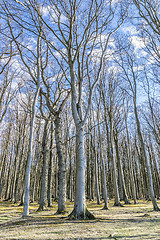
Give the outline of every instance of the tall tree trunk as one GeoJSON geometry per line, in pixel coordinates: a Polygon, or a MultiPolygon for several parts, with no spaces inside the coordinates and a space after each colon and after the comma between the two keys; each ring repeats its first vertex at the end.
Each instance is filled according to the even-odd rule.
{"type": "Polygon", "coordinates": [[[159,211],[160,210],[157,204],[155,197],[153,186],[153,181],[152,176],[150,163],[148,158],[147,155],[144,142],[141,131],[140,126],[140,124],[138,116],[137,108],[136,103],[136,99],[134,99],[134,109],[136,121],[137,127],[138,136],[141,144],[141,148],[142,152],[145,162],[147,170],[148,179],[149,183],[149,190],[153,206],[153,208],[155,211],[159,211]]]}
{"type": "MultiPolygon", "coordinates": [[[[28,150],[27,148],[28,146],[25,147],[26,150],[23,157],[24,159],[22,167],[21,176],[22,174],[22,182],[21,186],[22,184],[20,191],[20,202],[19,206],[23,206],[24,204],[24,197],[25,191],[24,193],[25,189],[25,183],[26,171],[28,159],[29,155],[28,157],[28,150]]],[[[28,145],[28,141],[27,140],[26,145],[28,145]]]]}
{"type": "MultiPolygon", "coordinates": [[[[86,156],[87,166],[86,173],[87,171],[86,183],[87,191],[86,189],[87,199],[91,199],[90,188],[91,188],[90,183],[91,183],[91,179],[89,178],[91,178],[90,173],[90,148],[89,137],[87,134],[86,143],[86,156]]],[[[87,128],[88,130],[89,133],[89,127],[87,128]]],[[[89,126],[89,123],[88,124],[89,126]]]]}
{"type": "Polygon", "coordinates": [[[90,200],[94,200],[95,198],[95,153],[93,151],[94,146],[93,145],[93,140],[92,131],[90,135],[91,135],[90,145],[91,145],[90,151],[91,151],[90,157],[91,157],[90,165],[91,171],[91,187],[90,192],[91,190],[90,200]]]}
{"type": "Polygon", "coordinates": [[[16,182],[16,178],[18,167],[19,156],[20,152],[21,140],[22,128],[20,123],[19,127],[18,138],[15,151],[14,167],[13,172],[12,178],[12,182],[11,197],[11,201],[15,200],[14,199],[14,197],[16,182]]]}
{"type": "Polygon", "coordinates": [[[97,117],[98,123],[98,127],[99,143],[99,150],[100,160],[102,168],[102,189],[103,193],[104,205],[103,209],[109,210],[108,209],[108,193],[107,189],[106,176],[106,168],[103,156],[102,140],[102,139],[100,127],[100,125],[99,118],[100,120],[99,111],[99,103],[98,106],[97,117]]]}
{"type": "Polygon", "coordinates": [[[105,164],[104,159],[102,154],[101,158],[103,169],[103,191],[104,205],[103,209],[109,210],[108,209],[108,194],[107,190],[106,177],[105,164]]]}
{"type": "Polygon", "coordinates": [[[69,141],[68,149],[69,159],[69,183],[68,196],[71,202],[73,201],[73,173],[72,158],[72,147],[70,143],[70,139],[69,141]]]}
{"type": "MultiPolygon", "coordinates": [[[[11,124],[10,122],[9,129],[8,133],[6,137],[6,141],[5,145],[4,154],[2,154],[2,163],[0,175],[0,198],[1,200],[1,196],[4,183],[5,179],[4,179],[6,168],[6,163],[8,156],[8,152],[9,146],[10,142],[9,144],[10,138],[11,128],[11,124]]],[[[10,169],[10,165],[9,163],[9,167],[10,169]]]]}
{"type": "Polygon", "coordinates": [[[156,160],[154,151],[153,146],[151,140],[151,138],[149,143],[151,152],[151,157],[153,160],[153,171],[155,175],[155,183],[156,187],[155,185],[157,198],[158,200],[160,197],[160,178],[159,171],[159,167],[157,163],[157,160],[156,160]]]}
{"type": "MultiPolygon", "coordinates": [[[[24,204],[23,213],[23,217],[25,217],[29,215],[29,201],[30,183],[30,176],[32,160],[33,142],[34,130],[34,126],[36,109],[36,105],[37,103],[40,90],[40,51],[40,41],[41,37],[42,36],[38,36],[37,43],[37,79],[37,88],[35,93],[33,102],[32,107],[31,119],[30,126],[30,131],[29,144],[28,155],[28,159],[26,167],[25,185],[24,194],[24,204]]],[[[40,34],[41,35],[41,31],[40,34]]]]}
{"type": "Polygon", "coordinates": [[[36,149],[36,156],[35,154],[36,160],[35,167],[34,171],[33,182],[32,197],[31,202],[34,202],[35,200],[35,194],[36,186],[37,176],[38,162],[40,158],[40,156],[39,149],[36,149]]]}
{"type": "Polygon", "coordinates": [[[47,156],[48,150],[48,143],[47,145],[48,139],[48,134],[49,120],[47,119],[46,118],[45,123],[43,135],[42,146],[43,161],[42,172],[41,187],[40,196],[39,207],[37,211],[42,211],[46,208],[47,194],[47,188],[48,166],[48,160],[47,156]]]}
{"type": "Polygon", "coordinates": [[[55,187],[54,191],[55,189],[54,194],[54,200],[57,201],[57,194],[58,190],[57,192],[58,184],[58,160],[56,155],[55,158],[55,172],[54,177],[55,187]]]}
{"type": "Polygon", "coordinates": [[[114,189],[115,197],[115,201],[114,205],[117,206],[121,206],[119,195],[118,186],[117,177],[116,162],[116,156],[115,145],[113,135],[113,131],[111,134],[111,140],[112,152],[112,156],[113,172],[113,179],[114,189]]]}
{"type": "Polygon", "coordinates": [[[74,217],[77,219],[89,219],[93,218],[94,219],[93,215],[88,211],[86,207],[85,190],[85,162],[83,150],[84,147],[83,144],[84,139],[83,141],[84,136],[83,133],[83,128],[80,123],[79,125],[76,126],[76,175],[75,192],[74,211],[69,215],[74,217]]]}
{"type": "Polygon", "coordinates": [[[8,193],[9,187],[9,183],[10,179],[11,175],[10,177],[11,168],[11,164],[13,151],[13,144],[12,146],[10,156],[9,164],[8,169],[7,180],[5,194],[5,200],[7,200],[8,193]]]}
{"type": "Polygon", "coordinates": [[[52,176],[53,160],[53,148],[52,150],[53,146],[53,124],[51,121],[51,127],[50,134],[51,138],[50,143],[50,150],[49,159],[48,174],[48,184],[47,195],[48,203],[48,207],[51,207],[52,204],[51,197],[52,181],[52,176]]]}
{"type": "Polygon", "coordinates": [[[59,165],[58,171],[59,183],[58,200],[58,207],[57,214],[65,212],[66,208],[66,175],[65,162],[64,157],[62,151],[61,142],[60,129],[61,131],[60,117],[58,112],[56,115],[55,113],[55,121],[54,119],[55,127],[55,137],[56,145],[58,160],[58,167],[59,165]]]}
{"type": "Polygon", "coordinates": [[[95,177],[96,191],[97,203],[99,206],[100,202],[100,196],[99,185],[98,170],[98,165],[97,167],[98,163],[98,152],[97,154],[95,150],[95,177]]]}
{"type": "Polygon", "coordinates": [[[16,175],[15,185],[14,194],[14,202],[17,203],[17,199],[18,185],[21,172],[21,170],[20,172],[22,166],[21,166],[22,164],[24,152],[25,146],[25,141],[26,135],[25,137],[26,129],[26,125],[27,113],[25,117],[25,118],[23,122],[24,122],[23,130],[22,132],[23,136],[21,136],[22,140],[21,149],[20,157],[19,158],[18,167],[16,175]]]}
{"type": "Polygon", "coordinates": [[[121,158],[119,154],[118,138],[117,133],[115,137],[114,135],[115,144],[116,152],[117,159],[119,170],[121,181],[123,192],[123,196],[125,204],[130,204],[129,200],[128,199],[126,188],[125,184],[123,171],[121,158]]]}
{"type": "Polygon", "coordinates": [[[127,156],[129,161],[130,169],[131,181],[132,193],[134,201],[134,205],[135,204],[137,203],[136,194],[136,189],[134,176],[133,171],[133,165],[132,160],[133,162],[133,157],[131,153],[130,139],[129,136],[127,121],[127,115],[125,112],[125,122],[127,137],[127,142],[126,147],[128,144],[127,151],[127,156]]]}
{"type": "Polygon", "coordinates": [[[137,163],[138,169],[140,170],[141,188],[141,194],[143,194],[143,198],[144,196],[147,200],[149,199],[149,195],[147,185],[148,187],[147,180],[146,169],[144,160],[143,153],[142,155],[138,147],[137,140],[135,143],[135,147],[137,152],[138,158],[140,163],[137,163]]]}

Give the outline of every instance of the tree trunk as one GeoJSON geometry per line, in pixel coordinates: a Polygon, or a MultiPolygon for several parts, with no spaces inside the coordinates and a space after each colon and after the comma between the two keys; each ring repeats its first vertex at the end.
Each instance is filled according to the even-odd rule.
{"type": "Polygon", "coordinates": [[[114,189],[115,197],[115,201],[114,206],[122,206],[120,202],[118,187],[117,177],[116,162],[116,157],[115,144],[113,134],[113,132],[112,125],[110,129],[111,133],[110,131],[111,147],[112,151],[111,155],[112,153],[112,157],[113,173],[113,181],[114,189]]]}
{"type": "Polygon", "coordinates": [[[41,187],[40,196],[39,207],[37,211],[41,211],[45,210],[46,206],[47,196],[47,185],[48,169],[48,158],[47,160],[48,146],[47,142],[48,140],[48,132],[49,120],[47,119],[46,118],[45,123],[43,135],[42,145],[43,161],[42,174],[41,187]]]}
{"type": "Polygon", "coordinates": [[[29,215],[29,199],[30,183],[30,174],[31,170],[32,156],[33,140],[33,136],[34,126],[35,116],[36,104],[37,102],[40,89],[40,86],[38,86],[35,94],[34,101],[32,107],[32,113],[31,122],[30,131],[29,146],[28,159],[26,169],[25,183],[24,196],[24,204],[23,213],[23,217],[25,217],[29,215]]]}
{"type": "Polygon", "coordinates": [[[76,179],[75,194],[74,209],[70,216],[71,217],[78,219],[94,219],[94,216],[88,211],[86,206],[85,191],[85,162],[83,150],[83,129],[81,125],[80,124],[76,126],[76,179]]]}
{"type": "Polygon", "coordinates": [[[57,201],[57,195],[58,181],[58,163],[57,156],[55,156],[55,172],[54,177],[55,183],[55,187],[54,191],[55,189],[54,194],[54,200],[57,201]]]}
{"type": "MultiPolygon", "coordinates": [[[[102,143],[102,138],[100,129],[99,116],[99,109],[98,109],[97,113],[98,125],[98,129],[99,141],[99,145],[100,159],[102,171],[102,189],[103,193],[104,205],[103,209],[106,210],[104,209],[108,210],[108,193],[107,189],[106,176],[106,169],[104,160],[103,156],[102,143]]],[[[97,106],[99,107],[99,105],[97,106]]]]}
{"type": "Polygon", "coordinates": [[[104,210],[108,210],[108,195],[107,188],[106,179],[105,164],[103,157],[103,154],[101,158],[103,169],[103,193],[104,203],[105,203],[103,208],[104,210]]]}
{"type": "Polygon", "coordinates": [[[95,176],[96,190],[97,203],[99,206],[100,202],[100,196],[99,185],[98,170],[98,166],[97,168],[98,162],[98,152],[97,154],[95,150],[95,176]]]}
{"type": "Polygon", "coordinates": [[[53,160],[53,148],[52,150],[53,146],[53,124],[51,121],[51,127],[50,134],[51,138],[50,143],[50,149],[49,160],[48,175],[48,184],[47,195],[48,203],[48,207],[51,207],[52,203],[51,198],[51,192],[52,180],[52,176],[53,160]]]}
{"type": "Polygon", "coordinates": [[[11,164],[13,151],[13,147],[12,145],[11,151],[9,164],[8,169],[7,180],[5,194],[5,200],[7,200],[9,185],[10,178],[11,164]]]}
{"type": "Polygon", "coordinates": [[[147,155],[144,142],[141,131],[140,126],[140,124],[138,116],[137,108],[136,104],[136,100],[134,98],[134,110],[136,119],[137,129],[138,134],[141,145],[141,147],[142,151],[146,166],[147,170],[148,179],[149,183],[149,190],[153,206],[153,208],[155,211],[159,211],[160,210],[157,204],[155,197],[153,186],[153,181],[152,176],[150,163],[148,158],[147,155]]]}
{"type": "MultiPolygon", "coordinates": [[[[90,164],[91,166],[90,161],[90,147],[89,136],[87,136],[86,143],[86,149],[87,147],[86,151],[86,155],[87,167],[87,179],[86,177],[87,183],[86,181],[87,189],[87,199],[91,199],[91,175],[90,164]]],[[[89,129],[88,127],[88,131],[89,133],[89,129]]]]}
{"type": "Polygon", "coordinates": [[[58,174],[59,183],[58,200],[58,208],[57,213],[59,214],[65,212],[66,208],[66,174],[65,163],[62,151],[61,143],[60,130],[61,126],[60,125],[60,117],[58,113],[56,114],[55,115],[55,121],[54,119],[55,127],[55,137],[56,145],[58,160],[58,167],[59,165],[58,174]]]}
{"type": "MultiPolygon", "coordinates": [[[[127,115],[125,112],[125,122],[127,137],[127,141],[128,145],[127,150],[127,155],[130,167],[131,184],[132,189],[132,193],[134,201],[134,205],[135,204],[137,203],[136,194],[136,189],[134,176],[133,171],[133,165],[132,160],[133,162],[133,157],[131,153],[131,150],[130,141],[128,129],[127,119],[127,115]]],[[[127,144],[126,145],[127,147],[127,144]]]]}
{"type": "Polygon", "coordinates": [[[122,187],[123,193],[123,199],[125,203],[126,204],[130,204],[129,200],[128,199],[126,188],[125,184],[123,171],[121,157],[119,155],[119,151],[118,140],[118,136],[114,136],[115,144],[117,159],[119,171],[121,180],[122,187]]]}
{"type": "MultiPolygon", "coordinates": [[[[2,160],[3,158],[2,163],[2,165],[0,175],[0,198],[1,200],[1,196],[3,187],[5,180],[4,178],[6,169],[6,161],[8,157],[9,142],[10,138],[11,128],[11,123],[9,126],[9,130],[7,136],[6,142],[5,145],[4,154],[2,154],[2,160]]],[[[9,167],[10,169],[10,165],[9,163],[9,167]]]]}
{"type": "Polygon", "coordinates": [[[69,143],[68,149],[69,157],[69,184],[68,188],[69,186],[68,191],[68,196],[71,202],[73,201],[73,171],[72,167],[73,169],[72,164],[72,149],[71,149],[72,147],[70,143],[70,140],[69,143]]]}
{"type": "Polygon", "coordinates": [[[23,134],[22,138],[23,136],[21,148],[21,153],[19,159],[18,167],[16,177],[15,183],[14,198],[14,203],[17,203],[17,199],[18,185],[21,172],[21,166],[22,168],[21,164],[22,166],[24,152],[25,146],[24,148],[25,142],[25,135],[26,123],[25,125],[27,116],[26,114],[26,118],[24,120],[24,125],[23,134]]]}

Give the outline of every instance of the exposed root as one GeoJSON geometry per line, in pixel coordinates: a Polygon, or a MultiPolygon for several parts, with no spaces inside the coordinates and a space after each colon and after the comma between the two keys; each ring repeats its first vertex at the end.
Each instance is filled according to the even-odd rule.
{"type": "Polygon", "coordinates": [[[104,210],[109,210],[106,204],[105,204],[103,208],[101,209],[104,210]]]}
{"type": "Polygon", "coordinates": [[[160,211],[159,207],[158,206],[154,206],[154,211],[160,211]]]}
{"type": "Polygon", "coordinates": [[[38,209],[37,208],[36,212],[43,211],[47,210],[46,206],[42,206],[40,205],[38,209]]]}
{"type": "Polygon", "coordinates": [[[117,206],[124,207],[120,202],[118,203],[114,203],[114,206],[117,206]]]}
{"type": "Polygon", "coordinates": [[[94,220],[95,218],[93,214],[88,211],[87,207],[84,212],[78,213],[77,212],[75,208],[69,215],[68,218],[72,220],[74,219],[75,220],[79,220],[77,219],[82,220],[94,220]]]}
{"type": "Polygon", "coordinates": [[[55,215],[64,214],[68,211],[65,210],[57,210],[57,213],[56,211],[55,215]]]}

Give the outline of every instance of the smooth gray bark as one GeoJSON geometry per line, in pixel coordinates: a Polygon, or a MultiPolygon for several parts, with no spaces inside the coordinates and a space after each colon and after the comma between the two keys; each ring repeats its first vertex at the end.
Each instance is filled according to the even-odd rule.
{"type": "Polygon", "coordinates": [[[59,113],[57,113],[56,115],[55,113],[55,118],[54,122],[55,126],[55,137],[56,145],[58,160],[58,167],[59,165],[58,172],[59,181],[58,196],[58,208],[57,213],[61,213],[65,212],[66,208],[66,173],[64,157],[62,152],[61,141],[60,132],[61,128],[60,119],[59,113]]]}
{"type": "Polygon", "coordinates": [[[12,145],[11,151],[9,163],[7,176],[7,180],[5,194],[5,200],[7,200],[7,199],[9,188],[10,175],[11,169],[11,164],[13,151],[13,147],[12,145]]]}
{"type": "Polygon", "coordinates": [[[96,191],[97,203],[99,206],[100,202],[100,194],[99,185],[98,170],[98,153],[95,152],[95,177],[96,191]]]}
{"type": "Polygon", "coordinates": [[[43,132],[42,149],[43,164],[42,169],[41,183],[40,198],[39,203],[39,207],[37,211],[41,211],[45,210],[47,203],[47,188],[48,172],[48,143],[47,145],[48,139],[48,135],[49,121],[47,118],[45,121],[44,131],[43,132]]]}
{"type": "Polygon", "coordinates": [[[23,158],[25,146],[25,142],[26,136],[25,137],[26,131],[26,125],[27,113],[23,121],[24,126],[23,124],[22,137],[21,135],[22,141],[21,146],[21,150],[19,158],[18,167],[16,175],[15,185],[14,194],[14,203],[17,203],[17,199],[18,187],[19,180],[21,172],[20,170],[21,170],[23,160],[24,160],[23,158]]]}
{"type": "Polygon", "coordinates": [[[75,192],[74,211],[70,214],[71,218],[72,216],[77,219],[88,219],[88,218],[92,219],[94,218],[92,214],[88,211],[86,207],[85,190],[85,162],[83,148],[84,148],[83,137],[83,129],[80,124],[80,126],[76,126],[76,175],[75,192]]]}
{"type": "Polygon", "coordinates": [[[126,204],[130,204],[130,202],[129,202],[126,189],[124,177],[122,165],[122,161],[120,156],[119,153],[118,137],[117,135],[115,136],[114,137],[115,143],[116,153],[118,166],[121,180],[122,187],[123,193],[123,199],[125,203],[126,204]]]}
{"type": "Polygon", "coordinates": [[[117,176],[116,161],[116,155],[115,146],[113,134],[112,130],[113,131],[112,129],[110,135],[111,134],[110,138],[111,136],[111,141],[112,157],[113,173],[113,182],[114,186],[115,200],[114,205],[117,206],[121,206],[120,201],[118,187],[117,176]]]}
{"type": "Polygon", "coordinates": [[[153,206],[153,208],[155,211],[159,211],[160,210],[157,204],[155,197],[153,185],[153,181],[152,176],[150,163],[147,155],[145,145],[141,131],[139,119],[137,109],[136,103],[136,99],[134,97],[134,111],[136,120],[137,128],[137,129],[139,140],[141,144],[141,148],[142,152],[145,162],[147,170],[149,185],[149,191],[151,198],[153,206]]]}
{"type": "MultiPolygon", "coordinates": [[[[39,61],[37,64],[38,72],[37,81],[37,88],[35,93],[32,107],[32,111],[30,127],[29,147],[28,154],[28,159],[26,167],[25,185],[24,194],[24,202],[23,213],[23,217],[25,217],[29,215],[29,201],[30,183],[30,176],[32,160],[33,143],[34,129],[35,116],[36,110],[36,105],[37,103],[40,90],[40,86],[39,65],[39,61]]],[[[38,43],[39,45],[39,40],[38,43]]]]}
{"type": "Polygon", "coordinates": [[[33,142],[34,126],[35,116],[36,106],[39,94],[40,88],[39,84],[37,87],[37,89],[34,98],[33,104],[32,107],[32,113],[31,120],[30,131],[29,146],[28,159],[26,169],[25,183],[24,196],[24,204],[23,213],[23,217],[25,217],[29,215],[29,201],[30,183],[30,174],[31,170],[32,156],[33,142]]]}
{"type": "Polygon", "coordinates": [[[100,125],[99,118],[100,118],[99,113],[99,104],[98,107],[97,117],[98,121],[98,128],[99,142],[99,146],[100,150],[99,148],[100,154],[100,160],[102,167],[102,177],[103,181],[102,184],[103,188],[102,186],[103,191],[104,205],[103,209],[109,210],[108,209],[108,193],[107,189],[106,174],[106,168],[104,159],[103,155],[102,142],[102,138],[100,129],[100,125]]]}
{"type": "Polygon", "coordinates": [[[53,146],[53,122],[51,122],[50,137],[51,138],[50,141],[50,148],[49,159],[48,174],[48,182],[47,193],[48,207],[51,207],[52,203],[51,197],[52,183],[52,177],[53,161],[53,148],[52,150],[53,146]]]}
{"type": "Polygon", "coordinates": [[[129,136],[127,121],[127,115],[125,112],[125,124],[126,128],[127,140],[127,146],[128,144],[127,151],[127,156],[129,161],[130,169],[131,179],[132,193],[134,201],[134,205],[135,204],[137,203],[136,194],[136,188],[134,176],[133,169],[133,157],[131,153],[130,139],[129,136]]]}

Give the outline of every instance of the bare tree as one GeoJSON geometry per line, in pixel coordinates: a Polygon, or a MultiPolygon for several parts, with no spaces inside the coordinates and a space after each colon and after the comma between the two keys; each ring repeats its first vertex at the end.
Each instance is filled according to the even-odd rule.
{"type": "Polygon", "coordinates": [[[110,1],[90,1],[84,4],[83,1],[64,1],[54,0],[47,2],[44,1],[43,7],[41,4],[35,4],[35,1],[30,0],[28,1],[23,1],[23,5],[17,2],[17,8],[19,12],[24,14],[17,15],[11,5],[6,0],[4,6],[6,12],[15,23],[27,30],[29,30],[33,33],[38,35],[37,30],[37,18],[41,21],[45,27],[41,36],[47,43],[56,62],[60,66],[62,73],[66,79],[66,85],[70,83],[71,89],[71,95],[72,113],[76,129],[76,178],[74,211],[70,214],[75,218],[93,218],[93,215],[87,210],[85,200],[85,163],[83,145],[83,133],[85,124],[90,110],[94,88],[97,84],[100,76],[104,57],[112,34],[116,32],[122,24],[126,16],[127,7],[124,2],[118,1],[114,2],[110,1]],[[83,98],[84,92],[84,87],[86,90],[86,99],[83,98]],[[46,8],[48,12],[47,16],[44,16],[44,11],[46,8]],[[97,71],[93,75],[93,70],[96,65],[97,71]],[[30,21],[28,21],[28,16],[30,16],[30,21]],[[118,17],[117,19],[116,13],[118,13],[118,17]],[[22,16],[20,20],[18,16],[22,16]]]}
{"type": "Polygon", "coordinates": [[[147,171],[147,175],[149,188],[149,192],[151,196],[153,207],[155,211],[159,211],[159,210],[155,197],[153,186],[153,181],[152,177],[151,168],[146,149],[144,138],[142,133],[140,119],[137,106],[137,101],[138,83],[138,79],[139,81],[143,70],[139,69],[139,65],[134,52],[131,52],[131,49],[133,49],[131,45],[128,45],[126,49],[125,50],[125,55],[123,51],[125,49],[119,48],[120,49],[119,53],[119,57],[115,60],[118,65],[120,66],[123,71],[122,75],[120,72],[120,75],[128,85],[128,90],[125,90],[132,95],[133,105],[136,123],[137,128],[137,132],[141,148],[142,163],[146,166],[147,171]]]}

